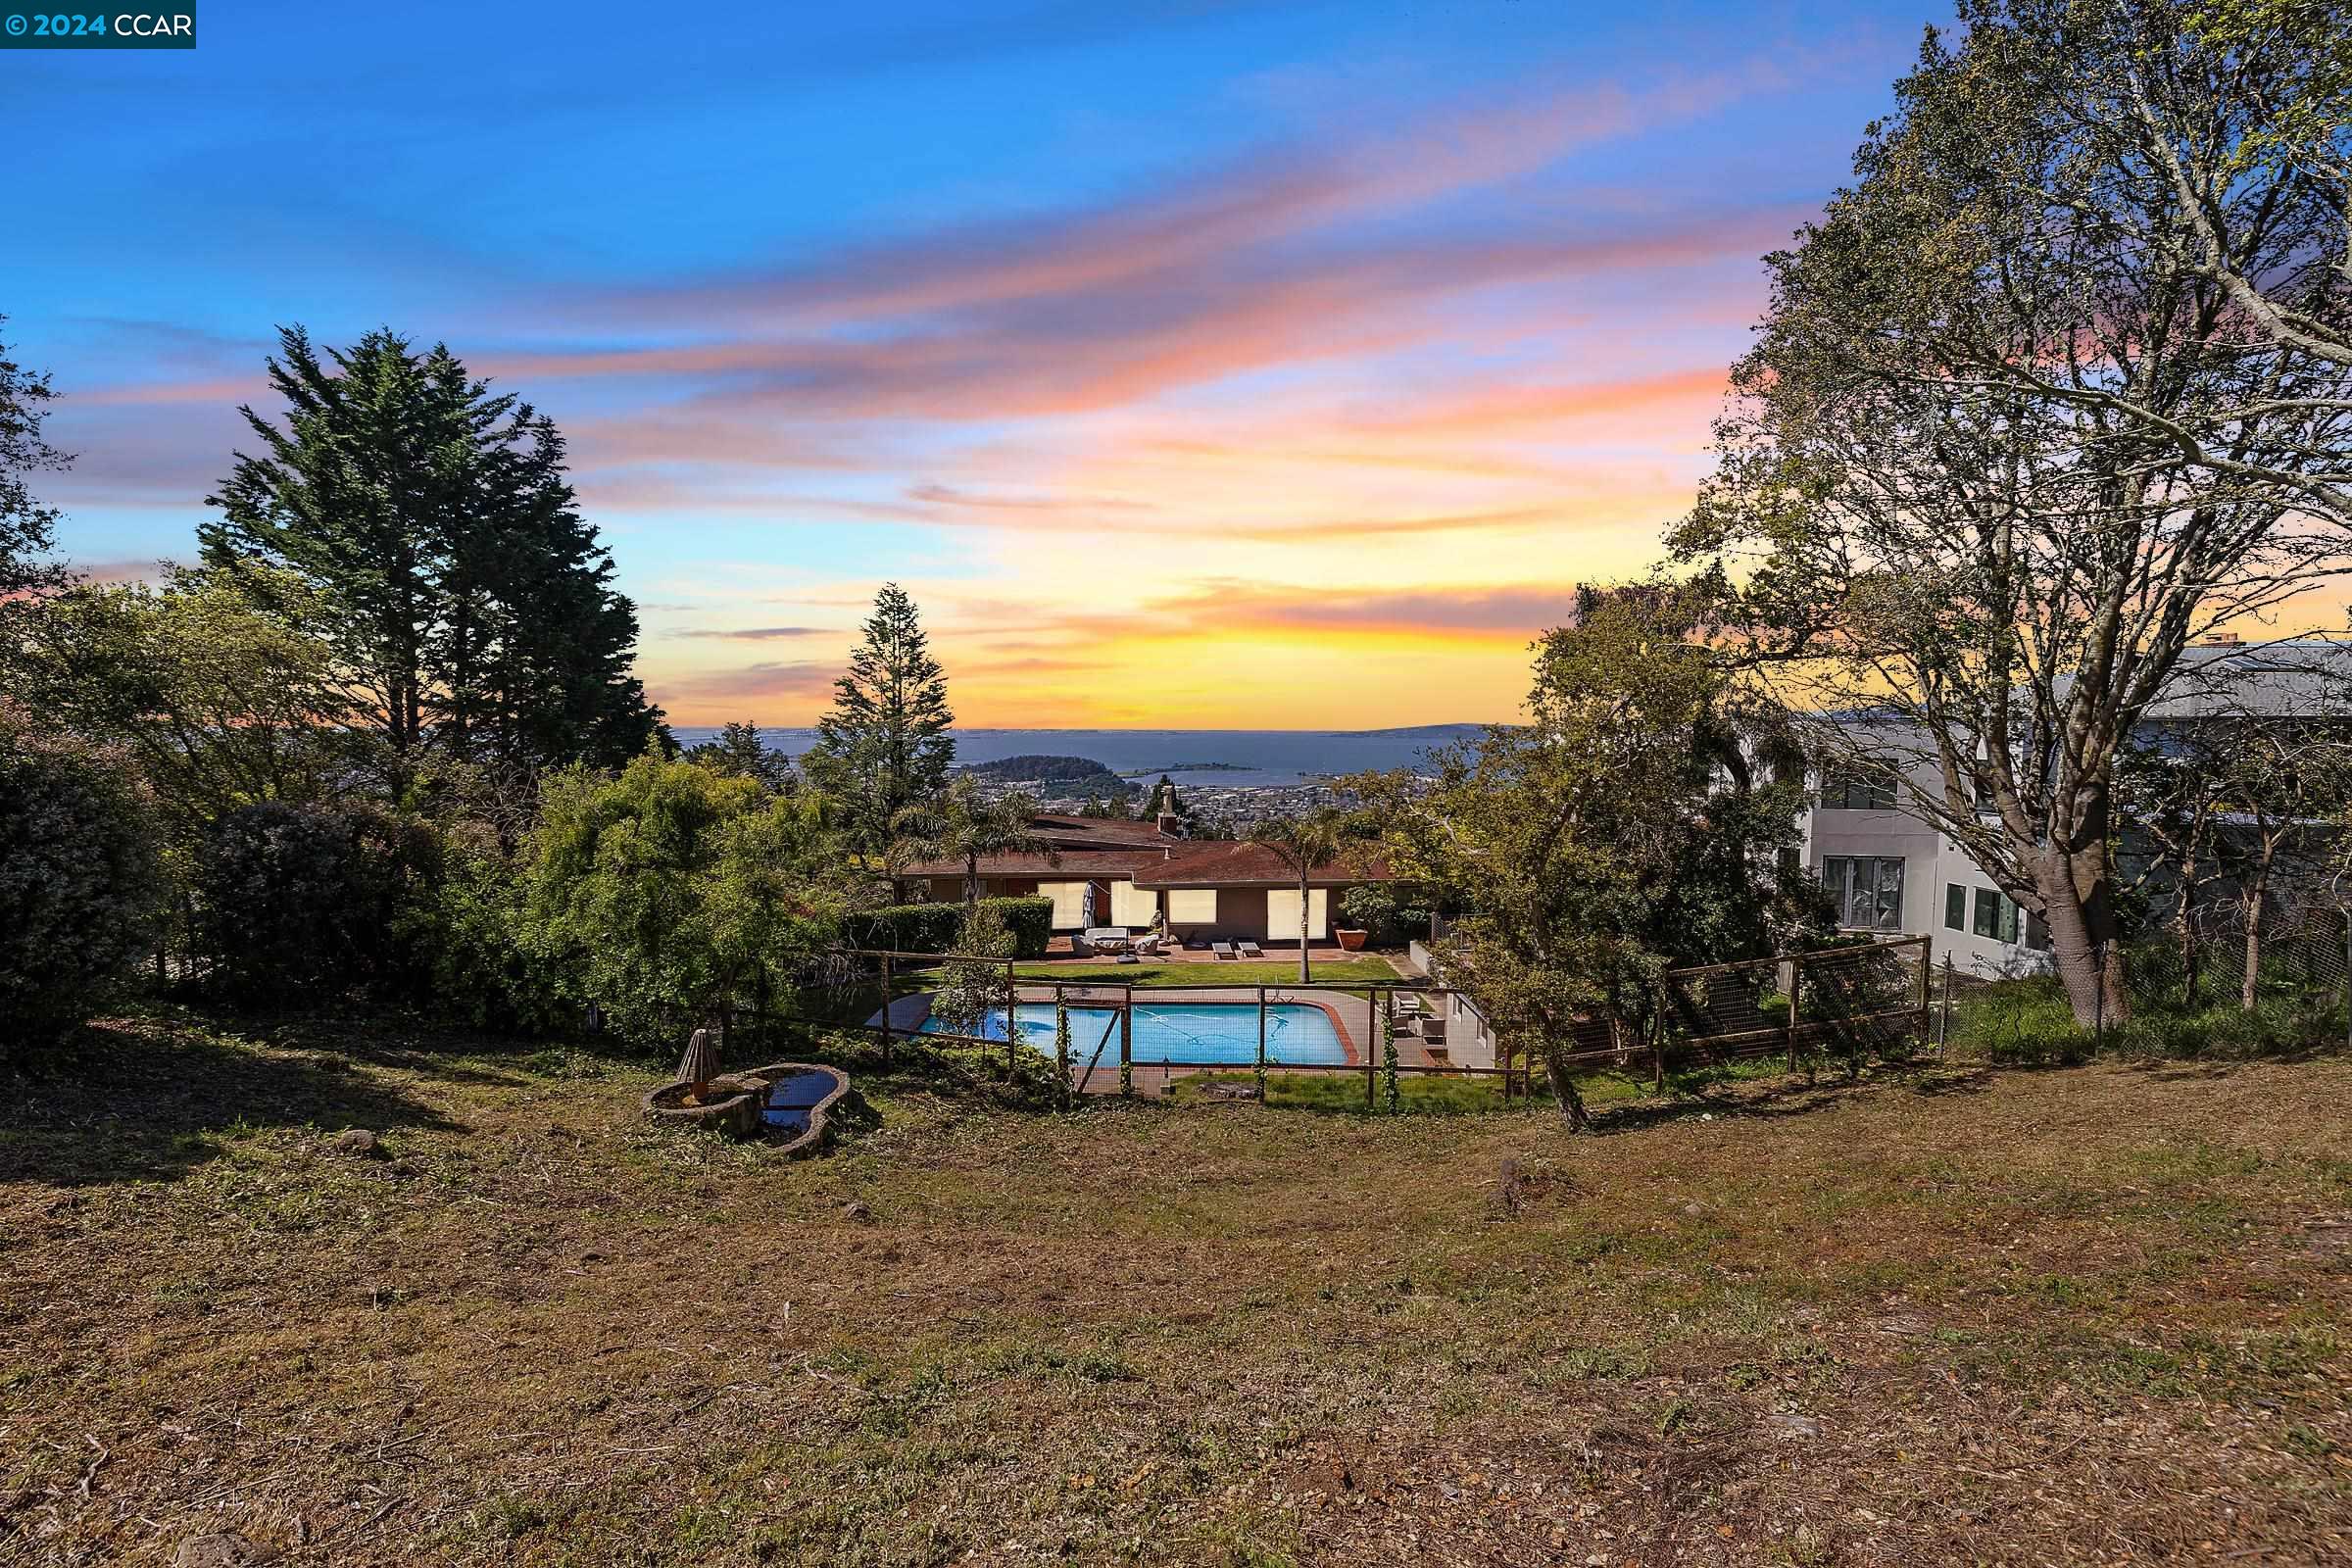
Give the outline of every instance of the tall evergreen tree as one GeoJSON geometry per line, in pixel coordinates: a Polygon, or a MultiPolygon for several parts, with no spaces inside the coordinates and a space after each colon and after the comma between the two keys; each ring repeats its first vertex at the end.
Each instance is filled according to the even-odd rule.
{"type": "Polygon", "coordinates": [[[272,387],[287,405],[282,425],[241,409],[265,455],[236,454],[235,468],[207,502],[221,514],[199,530],[207,563],[229,569],[253,562],[286,568],[314,589],[325,635],[355,705],[376,715],[396,767],[405,774],[430,750],[470,761],[537,767],[576,760],[608,765],[636,754],[661,728],[631,668],[637,630],[634,605],[611,588],[612,563],[564,478],[564,444],[552,421],[511,394],[494,394],[441,344],[421,355],[391,331],[372,332],[348,351],[318,352],[301,326],[280,329],[280,356],[268,363],[272,387]]]}
{"type": "Polygon", "coordinates": [[[817,742],[803,761],[818,780],[842,799],[854,837],[861,849],[879,855],[892,843],[895,821],[906,808],[929,803],[943,791],[955,753],[944,672],[930,653],[914,603],[897,584],[882,587],[846,673],[836,683],[835,707],[819,720],[817,742]]]}
{"type": "Polygon", "coordinates": [[[9,358],[5,343],[0,343],[0,602],[12,601],[28,592],[54,588],[64,582],[63,568],[38,559],[53,547],[57,512],[34,499],[24,475],[31,470],[64,468],[70,459],[43,442],[41,431],[45,404],[54,396],[46,374],[23,368],[9,358]]]}

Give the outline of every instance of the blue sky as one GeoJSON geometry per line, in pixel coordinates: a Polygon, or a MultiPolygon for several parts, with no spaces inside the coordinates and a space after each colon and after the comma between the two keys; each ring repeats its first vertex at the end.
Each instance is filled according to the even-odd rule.
{"type": "Polygon", "coordinates": [[[101,573],[188,553],[204,493],[225,470],[276,324],[299,321],[332,344],[379,325],[440,341],[554,416],[574,441],[575,478],[644,613],[647,681],[682,721],[804,722],[820,706],[863,602],[895,576],[925,606],[966,721],[1002,724],[1393,724],[1507,717],[1525,682],[1525,648],[1581,580],[1638,570],[1704,469],[1707,423],[1762,300],[1758,258],[1820,205],[1936,13],[1900,6],[1582,8],[1522,0],[1312,5],[1200,3],[723,8],[205,5],[194,52],[0,53],[24,159],[9,205],[18,236],[0,299],[20,360],[50,369],[63,396],[51,432],[79,462],[44,491],[69,509],[65,546],[101,573]]]}

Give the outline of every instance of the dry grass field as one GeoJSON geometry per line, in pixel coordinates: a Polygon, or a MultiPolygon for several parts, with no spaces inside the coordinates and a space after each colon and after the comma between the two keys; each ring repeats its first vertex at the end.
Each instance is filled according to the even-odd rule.
{"type": "Polygon", "coordinates": [[[2307,1563],[2352,1560],[2352,1062],[2340,1059],[1995,1073],[1937,1067],[1822,1087],[1767,1080],[1611,1107],[1600,1135],[1571,1140],[1544,1113],[1369,1117],[1234,1103],[1097,1104],[1052,1116],[903,1081],[868,1083],[879,1121],[831,1157],[799,1164],[636,1124],[651,1069],[582,1054],[312,1024],[226,1027],[183,1017],[108,1025],[71,1075],[0,1081],[0,1563],[169,1564],[191,1538],[228,1534],[285,1564],[1577,1564],[2307,1563]],[[382,1158],[322,1146],[348,1126],[379,1133],[382,1158]]]}

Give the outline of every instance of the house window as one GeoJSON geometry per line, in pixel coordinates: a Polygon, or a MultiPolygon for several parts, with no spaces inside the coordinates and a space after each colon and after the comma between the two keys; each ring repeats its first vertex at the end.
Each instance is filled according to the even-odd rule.
{"type": "Polygon", "coordinates": [[[1215,889],[1172,889],[1167,894],[1168,920],[1170,924],[1212,925],[1217,921],[1217,895],[1215,889]]]}
{"type": "Polygon", "coordinates": [[[1822,863],[1822,878],[1836,905],[1841,928],[1894,932],[1902,929],[1903,858],[1885,857],[1827,857],[1822,863]]]}
{"type": "Polygon", "coordinates": [[[1852,770],[1838,770],[1825,774],[1820,803],[1823,808],[1850,809],[1890,810],[1895,808],[1895,789],[1892,781],[1852,770]]]}
{"type": "Polygon", "coordinates": [[[1122,879],[1112,883],[1110,889],[1111,924],[1124,927],[1146,927],[1151,925],[1158,909],[1158,897],[1155,892],[1145,890],[1139,891],[1131,880],[1122,879]]]}
{"type": "Polygon", "coordinates": [[[1947,929],[1965,930],[1967,925],[1967,895],[1965,887],[1958,884],[1947,884],[1945,898],[1944,923],[1947,929]]]}
{"type": "Polygon", "coordinates": [[[1082,929],[1085,923],[1088,884],[1083,881],[1041,881],[1038,885],[1038,894],[1053,900],[1052,929],[1058,931],[1074,931],[1082,929]]]}
{"type": "Polygon", "coordinates": [[[2052,946],[2046,922],[2039,913],[2029,913],[2026,925],[2026,944],[2029,949],[2038,952],[2049,952],[2052,946]]]}
{"type": "Polygon", "coordinates": [[[2018,943],[2020,927],[2020,906],[1994,889],[1979,887],[1975,891],[1974,935],[2010,944],[2018,943]]]}
{"type": "MultiPolygon", "coordinates": [[[[1296,890],[1270,890],[1267,895],[1267,937],[1274,941],[1299,941],[1299,893],[1296,890]]],[[[1328,935],[1328,889],[1311,889],[1307,909],[1307,937],[1311,940],[1325,940],[1328,935]]]]}

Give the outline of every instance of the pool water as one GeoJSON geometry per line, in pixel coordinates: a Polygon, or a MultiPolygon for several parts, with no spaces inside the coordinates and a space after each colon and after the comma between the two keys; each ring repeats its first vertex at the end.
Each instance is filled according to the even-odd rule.
{"type": "Polygon", "coordinates": [[[806,1131],[810,1121],[812,1109],[834,1087],[834,1078],[827,1073],[805,1071],[786,1075],[771,1085],[762,1113],[764,1124],[769,1128],[795,1133],[806,1131]]]}
{"type": "MultiPolygon", "coordinates": [[[[1167,1060],[1190,1063],[1254,1063],[1258,1043],[1259,1009],[1255,1004],[1147,1004],[1139,1002],[1133,1007],[1131,1059],[1144,1063],[1167,1060]]],[[[1329,1014],[1320,1006],[1298,1004],[1270,1004],[1266,1008],[1266,1049],[1269,1061],[1307,1064],[1345,1064],[1348,1056],[1329,1014]]],[[[1116,1008],[1073,1005],[1069,1009],[1072,1054],[1081,1066],[1092,1057],[1107,1027],[1111,1032],[1101,1055],[1104,1064],[1117,1061],[1116,1008]]],[[[1020,1004],[1015,1011],[1021,1043],[1051,1056],[1054,1049],[1055,1007],[1049,1004],[1020,1004]]],[[[990,1011],[983,1033],[991,1041],[1006,1039],[1003,1008],[990,1011]]],[[[939,1033],[943,1027],[936,1018],[923,1022],[922,1032],[939,1033]]]]}

